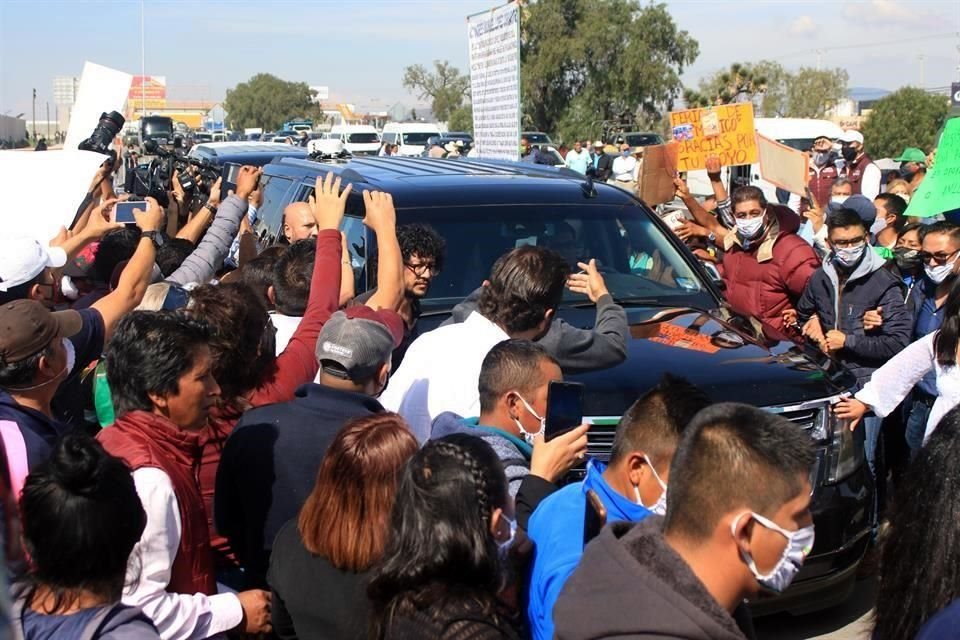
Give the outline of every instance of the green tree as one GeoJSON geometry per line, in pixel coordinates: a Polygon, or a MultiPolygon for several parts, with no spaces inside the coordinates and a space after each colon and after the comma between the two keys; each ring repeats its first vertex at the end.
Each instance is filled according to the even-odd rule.
{"type": "Polygon", "coordinates": [[[664,4],[641,4],[636,0],[540,0],[524,7],[521,22],[521,79],[523,120],[525,124],[542,131],[560,134],[565,139],[599,133],[601,121],[609,120],[637,125],[657,120],[664,109],[670,109],[681,90],[680,74],[698,55],[699,45],[686,31],[679,30],[664,4]]]}
{"type": "Polygon", "coordinates": [[[447,122],[447,128],[451,131],[458,131],[473,132],[473,122],[472,105],[469,103],[451,112],[447,122]]]}
{"type": "Polygon", "coordinates": [[[699,91],[684,90],[684,100],[689,107],[706,107],[712,105],[721,105],[752,100],[766,91],[766,78],[755,70],[750,64],[733,63],[728,71],[721,71],[701,82],[699,91]]]}
{"type": "Polygon", "coordinates": [[[838,68],[823,70],[803,67],[796,73],[790,75],[787,85],[785,115],[789,117],[804,118],[823,118],[828,109],[836,105],[838,101],[846,97],[847,91],[848,74],[844,69],[838,68]]]}
{"type": "Polygon", "coordinates": [[[877,101],[862,127],[866,147],[871,156],[877,158],[896,157],[906,146],[918,147],[926,151],[932,149],[936,143],[936,135],[944,124],[949,108],[949,102],[944,96],[932,95],[919,88],[905,87],[877,101]]]}
{"type": "Polygon", "coordinates": [[[469,78],[447,61],[434,60],[434,70],[430,71],[418,64],[406,67],[404,71],[403,85],[406,89],[417,92],[417,97],[422,100],[430,99],[433,113],[437,120],[443,122],[448,120],[453,112],[462,106],[470,86],[469,78]]]}
{"type": "Polygon", "coordinates": [[[229,126],[233,129],[259,127],[269,130],[277,130],[285,121],[308,117],[318,119],[322,114],[313,100],[315,94],[305,82],[288,82],[270,74],[261,73],[227,91],[223,107],[228,115],[229,126]]]}

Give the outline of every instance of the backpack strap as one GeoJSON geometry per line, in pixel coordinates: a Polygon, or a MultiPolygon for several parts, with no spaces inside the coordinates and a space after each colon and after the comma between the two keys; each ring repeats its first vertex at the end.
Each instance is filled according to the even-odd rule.
{"type": "Polygon", "coordinates": [[[11,493],[15,500],[19,501],[25,480],[29,472],[26,446],[23,436],[17,423],[12,421],[2,420],[0,424],[0,435],[6,455],[8,469],[10,477],[10,485],[11,493]]]}

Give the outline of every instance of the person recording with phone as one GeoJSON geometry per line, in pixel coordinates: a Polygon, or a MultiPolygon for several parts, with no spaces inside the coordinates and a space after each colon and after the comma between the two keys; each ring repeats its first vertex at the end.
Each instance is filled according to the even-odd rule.
{"type": "Polygon", "coordinates": [[[527,615],[531,634],[535,640],[554,638],[553,609],[561,590],[579,562],[586,544],[585,525],[591,513],[605,515],[606,522],[618,521],[639,522],[652,514],[661,515],[665,512],[671,461],[681,435],[696,413],[711,403],[703,391],[684,380],[667,375],[634,403],[617,424],[609,465],[592,458],[587,464],[587,475],[583,481],[569,484],[542,501],[529,520],[528,535],[536,547],[529,586],[527,615]],[[588,509],[588,491],[600,499],[599,509],[588,509]]]}
{"type": "Polygon", "coordinates": [[[450,412],[440,414],[433,423],[431,439],[435,440],[454,433],[464,433],[481,438],[491,445],[503,464],[509,485],[510,496],[515,497],[525,476],[533,474],[551,483],[557,482],[585,454],[587,425],[579,425],[572,429],[547,441],[545,435],[548,414],[547,401],[549,385],[563,380],[560,366],[542,347],[529,340],[505,340],[494,346],[483,360],[478,383],[480,416],[464,418],[450,412]]]}

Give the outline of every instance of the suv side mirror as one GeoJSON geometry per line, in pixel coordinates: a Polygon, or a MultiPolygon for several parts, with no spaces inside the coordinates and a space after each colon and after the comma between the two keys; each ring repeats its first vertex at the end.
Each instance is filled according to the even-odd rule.
{"type": "Polygon", "coordinates": [[[724,281],[716,266],[712,262],[700,260],[701,265],[707,273],[714,285],[718,287],[721,290],[725,290],[726,286],[724,281]]]}

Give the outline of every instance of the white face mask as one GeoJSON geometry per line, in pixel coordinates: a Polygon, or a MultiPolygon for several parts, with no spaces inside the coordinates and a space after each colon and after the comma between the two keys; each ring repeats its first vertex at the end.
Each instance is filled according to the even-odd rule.
{"type": "Polygon", "coordinates": [[[743,239],[749,240],[754,238],[760,231],[764,224],[765,218],[765,214],[752,218],[736,218],[736,226],[738,234],[743,239]]]}
{"type": "Polygon", "coordinates": [[[545,418],[540,416],[518,392],[517,396],[530,414],[539,420],[540,424],[539,430],[535,433],[531,433],[526,430],[518,419],[514,418],[513,420],[517,426],[526,442],[532,446],[533,446],[535,439],[543,434],[545,429],[545,418]]]}
{"type": "Polygon", "coordinates": [[[928,264],[923,265],[927,277],[935,284],[940,284],[953,274],[954,267],[960,254],[954,259],[943,265],[939,265],[932,267],[928,264]]]}
{"type": "Polygon", "coordinates": [[[735,535],[737,524],[744,515],[748,515],[761,525],[784,536],[788,540],[781,557],[771,571],[766,574],[760,574],[751,555],[741,550],[741,556],[759,584],[775,593],[781,593],[787,589],[802,566],[806,557],[812,550],[815,538],[815,534],[813,525],[793,531],[788,531],[782,528],[775,523],[754,512],[740,514],[731,524],[731,533],[735,535]]]}
{"type": "Polygon", "coordinates": [[[834,253],[836,261],[842,266],[849,268],[855,266],[861,259],[867,245],[864,243],[854,247],[835,248],[834,253]]]}
{"type": "Polygon", "coordinates": [[[885,218],[877,216],[870,228],[869,232],[875,236],[888,226],[885,218]]]}
{"type": "Polygon", "coordinates": [[[645,454],[643,457],[661,488],[662,492],[660,496],[653,506],[647,506],[642,501],[638,485],[633,485],[635,496],[635,500],[637,504],[647,509],[652,513],[658,515],[664,515],[666,511],[667,491],[668,488],[666,483],[664,483],[657,473],[652,463],[645,454]]]}
{"type": "Polygon", "coordinates": [[[832,196],[831,199],[831,203],[840,204],[842,204],[847,200],[849,196],[844,195],[840,195],[838,196],[832,196]]]}

